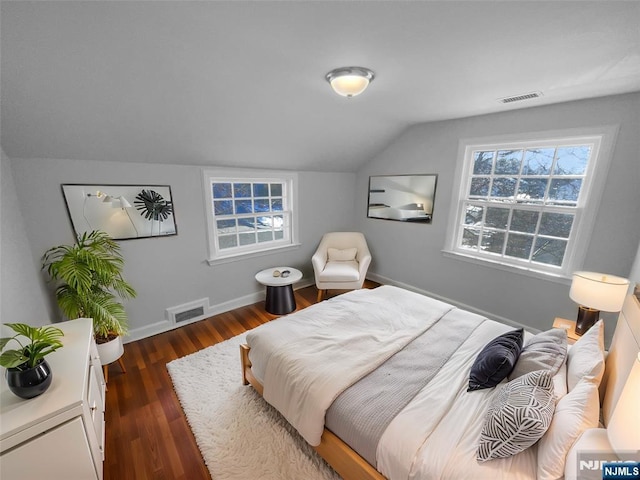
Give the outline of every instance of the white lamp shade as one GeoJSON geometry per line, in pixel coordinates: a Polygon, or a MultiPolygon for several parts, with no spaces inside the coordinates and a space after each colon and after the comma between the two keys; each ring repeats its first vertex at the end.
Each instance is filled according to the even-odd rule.
{"type": "Polygon", "coordinates": [[[130,208],[131,206],[130,202],[123,196],[119,196],[118,198],[117,196],[117,202],[115,201],[113,202],[113,206],[117,206],[123,208],[130,208]]]}
{"type": "Polygon", "coordinates": [[[129,208],[132,206],[128,200],[123,196],[113,197],[109,195],[106,195],[103,200],[103,203],[108,203],[113,208],[129,208]]]}
{"type": "Polygon", "coordinates": [[[640,451],[640,352],[633,365],[607,427],[607,433],[611,446],[616,453],[626,453],[640,451]]]}
{"type": "Polygon", "coordinates": [[[574,272],[569,296],[572,300],[582,306],[598,310],[610,312],[616,312],[621,310],[626,295],[628,290],[629,280],[624,278],[611,275],[593,272],[574,272]]]}
{"type": "Polygon", "coordinates": [[[374,74],[371,70],[361,67],[343,67],[331,71],[325,77],[330,84],[333,90],[339,95],[347,97],[352,97],[358,95],[363,92],[374,78],[374,74]]]}

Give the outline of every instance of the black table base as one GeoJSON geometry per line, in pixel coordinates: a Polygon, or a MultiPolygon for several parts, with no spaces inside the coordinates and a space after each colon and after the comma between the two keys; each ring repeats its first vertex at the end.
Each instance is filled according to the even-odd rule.
{"type": "Polygon", "coordinates": [[[296,308],[296,304],[292,285],[285,285],[283,286],[267,286],[265,306],[266,311],[272,314],[279,315],[287,314],[293,312],[296,308]]]}

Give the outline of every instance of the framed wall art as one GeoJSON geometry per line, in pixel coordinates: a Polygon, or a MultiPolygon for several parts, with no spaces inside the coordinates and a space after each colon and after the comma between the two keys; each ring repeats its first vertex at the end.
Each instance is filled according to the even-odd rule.
{"type": "Polygon", "coordinates": [[[170,185],[127,185],[85,184],[61,184],[67,210],[75,235],[94,230],[102,230],[114,239],[119,240],[168,236],[177,234],[177,227],[170,185]]]}
{"type": "Polygon", "coordinates": [[[437,174],[420,174],[418,175],[382,175],[369,177],[368,212],[367,217],[372,218],[406,222],[431,223],[432,220],[437,180],[437,174]]]}

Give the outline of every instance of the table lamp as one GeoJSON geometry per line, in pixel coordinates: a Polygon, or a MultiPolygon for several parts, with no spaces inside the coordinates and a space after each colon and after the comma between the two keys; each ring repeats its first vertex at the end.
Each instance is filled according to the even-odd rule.
{"type": "Polygon", "coordinates": [[[582,335],[598,321],[600,311],[617,312],[621,310],[628,289],[629,279],[601,273],[580,271],[574,273],[570,291],[570,298],[579,304],[579,308],[575,331],[576,335],[582,335]]]}

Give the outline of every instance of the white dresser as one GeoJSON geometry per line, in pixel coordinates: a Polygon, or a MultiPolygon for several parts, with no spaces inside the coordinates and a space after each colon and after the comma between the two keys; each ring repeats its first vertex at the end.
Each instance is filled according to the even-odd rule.
{"type": "Polygon", "coordinates": [[[53,374],[52,384],[45,393],[33,399],[25,400],[13,395],[8,388],[3,369],[0,381],[0,479],[5,480],[33,479],[44,478],[58,480],[86,480],[103,478],[105,384],[100,361],[93,338],[91,319],[78,319],[54,325],[64,330],[63,347],[46,357],[53,374]]]}

